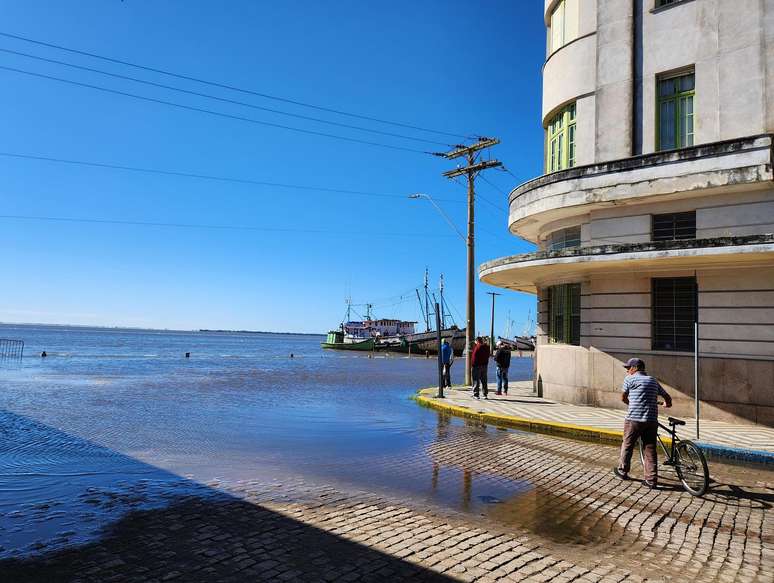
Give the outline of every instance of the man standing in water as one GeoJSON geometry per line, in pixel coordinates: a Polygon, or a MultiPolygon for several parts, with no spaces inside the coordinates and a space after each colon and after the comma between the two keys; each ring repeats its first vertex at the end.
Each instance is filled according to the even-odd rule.
{"type": "Polygon", "coordinates": [[[623,365],[627,370],[622,389],[622,401],[628,405],[628,409],[624,425],[624,434],[620,454],[619,466],[614,469],[615,476],[628,481],[632,454],[638,439],[642,439],[644,450],[644,485],[655,490],[657,486],[657,457],[656,444],[658,425],[658,396],[664,397],[666,407],[671,407],[672,399],[655,378],[646,374],[644,362],[638,358],[631,358],[623,365]]]}
{"type": "Polygon", "coordinates": [[[480,398],[479,393],[481,384],[483,386],[484,399],[488,399],[488,387],[487,372],[490,354],[490,350],[488,345],[484,343],[481,337],[477,337],[473,349],[471,356],[472,377],[474,382],[473,395],[476,398],[480,398]]]}
{"type": "Polygon", "coordinates": [[[450,368],[453,362],[454,358],[453,350],[447,339],[443,339],[441,347],[442,379],[443,387],[451,387],[452,385],[450,375],[450,368]]]}

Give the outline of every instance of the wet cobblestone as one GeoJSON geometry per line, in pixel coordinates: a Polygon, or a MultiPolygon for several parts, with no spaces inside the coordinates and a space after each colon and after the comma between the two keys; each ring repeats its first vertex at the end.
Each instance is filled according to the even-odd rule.
{"type": "MultiPolygon", "coordinates": [[[[298,482],[275,484],[244,482],[221,485],[221,496],[181,498],[167,508],[132,513],[115,524],[99,542],[30,559],[0,562],[0,581],[16,582],[309,581],[565,581],[610,583],[628,581],[771,581],[774,570],[774,482],[766,472],[745,472],[712,464],[716,481],[704,499],[690,497],[665,477],[662,490],[645,490],[638,481],[621,482],[610,473],[615,449],[545,436],[510,432],[487,433],[476,429],[445,435],[439,425],[439,438],[426,452],[438,466],[460,469],[460,511],[400,496],[298,482]],[[465,498],[472,495],[471,483],[482,480],[523,485],[512,498],[488,504],[482,515],[465,511],[465,498]]],[[[428,479],[406,470],[405,479],[428,479]]]]}

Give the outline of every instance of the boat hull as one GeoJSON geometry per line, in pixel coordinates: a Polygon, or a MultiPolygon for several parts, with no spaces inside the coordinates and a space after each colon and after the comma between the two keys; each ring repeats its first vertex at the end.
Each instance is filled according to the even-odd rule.
{"type": "Polygon", "coordinates": [[[372,351],[375,347],[375,339],[366,339],[360,342],[322,342],[320,346],[324,349],[342,350],[365,351],[372,351]]]}
{"type": "MultiPolygon", "coordinates": [[[[437,354],[438,350],[437,334],[434,330],[430,332],[418,333],[404,337],[403,342],[399,345],[392,345],[378,348],[386,351],[415,354],[437,354]]],[[[449,342],[453,348],[454,354],[458,356],[462,355],[465,348],[465,330],[454,328],[441,330],[441,337],[449,342]]]]}

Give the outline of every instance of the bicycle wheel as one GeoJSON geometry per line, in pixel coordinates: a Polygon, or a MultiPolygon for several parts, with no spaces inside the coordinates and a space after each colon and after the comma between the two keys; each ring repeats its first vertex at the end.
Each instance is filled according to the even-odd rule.
{"type": "Polygon", "coordinates": [[[709,472],[707,463],[704,455],[700,448],[690,441],[686,440],[682,440],[676,446],[675,455],[676,459],[675,470],[686,491],[695,496],[702,496],[707,490],[709,483],[709,472]]]}

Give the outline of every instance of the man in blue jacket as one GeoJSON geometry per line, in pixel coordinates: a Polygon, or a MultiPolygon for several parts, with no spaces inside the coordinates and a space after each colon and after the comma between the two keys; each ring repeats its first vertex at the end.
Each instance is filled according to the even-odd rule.
{"type": "Polygon", "coordinates": [[[454,359],[453,349],[445,338],[442,342],[441,351],[442,373],[442,381],[444,387],[451,387],[452,385],[450,375],[450,368],[454,359]]]}

